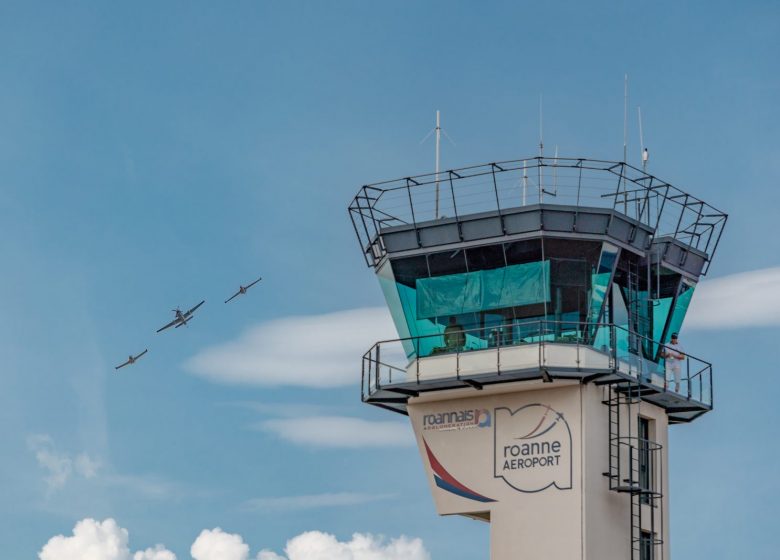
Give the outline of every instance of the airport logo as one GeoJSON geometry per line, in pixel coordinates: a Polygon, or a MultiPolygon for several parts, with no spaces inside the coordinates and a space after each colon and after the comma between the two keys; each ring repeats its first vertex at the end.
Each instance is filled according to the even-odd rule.
{"type": "Polygon", "coordinates": [[[494,447],[494,477],[503,479],[507,484],[516,490],[529,493],[538,492],[554,486],[560,490],[572,489],[572,439],[570,429],[563,414],[544,404],[531,404],[513,411],[505,407],[495,408],[494,447]]]}
{"type": "Polygon", "coordinates": [[[489,428],[492,424],[492,414],[486,409],[467,409],[463,410],[425,414],[423,417],[423,430],[428,431],[451,431],[478,428],[489,428]]]}

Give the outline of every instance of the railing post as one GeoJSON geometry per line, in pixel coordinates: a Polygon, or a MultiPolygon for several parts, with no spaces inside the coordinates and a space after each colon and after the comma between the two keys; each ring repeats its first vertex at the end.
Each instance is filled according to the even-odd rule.
{"type": "Polygon", "coordinates": [[[494,329],[495,336],[496,340],[497,358],[497,375],[501,375],[501,367],[500,356],[501,346],[500,333],[498,329],[494,329]]]}
{"type": "Polygon", "coordinates": [[[419,385],[420,373],[419,363],[420,359],[420,355],[419,338],[415,338],[415,346],[416,344],[415,353],[416,376],[416,381],[419,385]]]}
{"type": "Polygon", "coordinates": [[[709,366],[707,368],[709,376],[709,390],[710,394],[709,401],[709,405],[711,408],[714,404],[713,400],[713,381],[712,368],[713,367],[709,366]]]}
{"type": "Polygon", "coordinates": [[[686,368],[687,386],[687,390],[688,400],[691,400],[692,394],[691,388],[690,367],[690,357],[686,355],[686,368]]]}
{"type": "Polygon", "coordinates": [[[537,332],[539,336],[538,347],[538,367],[540,371],[542,367],[542,347],[544,340],[544,336],[542,326],[542,322],[541,319],[538,323],[538,327],[537,332]]]}
{"type": "Polygon", "coordinates": [[[380,386],[380,345],[378,342],[375,348],[376,348],[375,357],[376,368],[375,373],[375,386],[378,390],[380,386]]]}
{"type": "Polygon", "coordinates": [[[580,371],[580,362],[581,364],[580,355],[580,338],[578,335],[576,343],[576,356],[577,370],[580,371]]]}
{"type": "Polygon", "coordinates": [[[361,401],[364,401],[365,389],[365,371],[366,359],[364,354],[362,361],[361,359],[361,401]]]}
{"type": "Polygon", "coordinates": [[[613,369],[617,371],[618,370],[617,355],[617,347],[616,338],[615,325],[611,324],[609,325],[610,337],[610,352],[613,362],[613,369]]]}

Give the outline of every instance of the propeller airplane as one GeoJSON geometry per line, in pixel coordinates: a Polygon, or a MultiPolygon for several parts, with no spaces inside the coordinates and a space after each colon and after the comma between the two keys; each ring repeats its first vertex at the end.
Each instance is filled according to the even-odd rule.
{"type": "Polygon", "coordinates": [[[205,299],[184,313],[178,308],[172,310],[175,314],[175,318],[170,322],[156,331],[158,333],[172,326],[178,328],[188,323],[193,317],[194,312],[205,302],[205,299]]]}

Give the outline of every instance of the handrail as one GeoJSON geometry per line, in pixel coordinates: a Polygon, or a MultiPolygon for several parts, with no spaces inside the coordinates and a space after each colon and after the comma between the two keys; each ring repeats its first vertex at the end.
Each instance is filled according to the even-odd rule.
{"type": "Polygon", "coordinates": [[[572,358],[572,367],[580,368],[581,347],[607,354],[609,361],[607,368],[614,373],[675,395],[692,403],[699,403],[708,409],[713,405],[712,364],[685,352],[679,366],[670,367],[659,350],[668,346],[620,325],[600,322],[595,323],[538,319],[502,325],[458,329],[463,335],[475,333],[492,340],[492,345],[477,348],[439,347],[443,351],[433,351],[429,354],[420,355],[420,340],[444,337],[443,332],[426,335],[379,341],[364,354],[360,388],[365,399],[386,385],[413,383],[418,386],[426,382],[425,374],[421,377],[420,371],[427,357],[454,356],[454,369],[449,376],[454,380],[462,380],[462,357],[472,352],[491,350],[496,352],[495,363],[486,372],[501,377],[512,364],[511,356],[507,365],[502,364],[502,353],[512,348],[536,344],[539,348],[538,364],[533,359],[534,368],[538,367],[543,378],[549,374],[548,368],[553,366],[547,353],[548,345],[564,344],[577,345],[576,358],[572,358]],[[410,341],[414,342],[412,353],[400,352],[402,348],[390,349],[391,356],[405,356],[409,361],[402,367],[380,360],[379,355],[386,356],[388,350],[381,347],[393,344],[401,345],[410,341]],[[528,329],[517,342],[507,341],[502,330],[516,328],[528,329]],[[604,336],[605,345],[597,344],[596,338],[604,336]],[[599,329],[608,329],[608,332],[599,334],[599,329]],[[545,339],[551,335],[558,338],[551,340],[545,339]],[[654,357],[644,357],[648,352],[654,357]]]}
{"type": "MultiPolygon", "coordinates": [[[[458,331],[467,334],[475,332],[483,333],[487,331],[495,331],[504,328],[526,327],[535,324],[567,325],[583,331],[589,327],[593,327],[594,331],[600,328],[607,328],[622,331],[631,336],[665,349],[672,349],[669,345],[657,341],[651,338],[614,323],[594,322],[561,321],[542,319],[528,320],[494,326],[463,328],[458,331]]],[[[444,336],[444,332],[403,338],[382,340],[375,343],[367,353],[378,345],[410,341],[416,341],[444,336]]],[[[685,357],[706,365],[703,369],[713,366],[712,364],[685,351],[685,357]]],[[[552,333],[540,330],[535,334],[530,334],[525,337],[537,336],[552,333]]],[[[478,349],[465,349],[469,351],[478,349]]]]}

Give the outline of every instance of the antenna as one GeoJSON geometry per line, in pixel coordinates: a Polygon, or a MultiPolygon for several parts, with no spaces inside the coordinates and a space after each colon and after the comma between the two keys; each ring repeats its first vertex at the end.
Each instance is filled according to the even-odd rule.
{"type": "Polygon", "coordinates": [[[555,148],[554,160],[555,162],[553,166],[553,196],[557,196],[557,182],[558,178],[557,174],[558,158],[558,145],[556,145],[555,148]]]}
{"type": "Polygon", "coordinates": [[[544,151],[543,138],[543,96],[540,92],[539,101],[539,159],[537,168],[538,174],[538,188],[539,192],[538,194],[539,198],[538,202],[541,204],[543,201],[543,195],[544,191],[543,182],[542,159],[544,156],[543,149],[544,151]]]}
{"type": "Polygon", "coordinates": [[[646,172],[649,159],[649,154],[648,149],[644,147],[643,134],[641,107],[638,105],[638,116],[640,139],[641,159],[642,163],[643,171],[646,172]]]}
{"type": "Polygon", "coordinates": [[[522,202],[523,207],[526,205],[527,193],[528,180],[527,171],[527,164],[526,160],[523,160],[523,179],[522,202]]]}
{"type": "Polygon", "coordinates": [[[435,218],[439,219],[439,205],[440,185],[439,181],[440,163],[440,142],[441,136],[440,115],[440,111],[436,110],[436,125],[435,129],[436,135],[435,174],[435,218]]]}
{"type": "Polygon", "coordinates": [[[440,196],[440,144],[442,134],[448,139],[453,146],[457,145],[441,127],[440,116],[440,111],[436,110],[436,126],[419,142],[422,144],[433,134],[435,133],[435,217],[437,220],[440,216],[439,208],[440,196]]]}
{"type": "Polygon", "coordinates": [[[539,156],[543,158],[543,151],[544,147],[543,142],[543,97],[540,92],[539,101],[539,156]]]}

